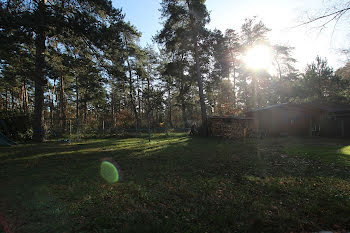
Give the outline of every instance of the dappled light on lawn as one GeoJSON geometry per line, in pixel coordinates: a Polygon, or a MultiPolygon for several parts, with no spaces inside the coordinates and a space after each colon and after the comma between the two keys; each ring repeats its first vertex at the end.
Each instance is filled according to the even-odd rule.
{"type": "Polygon", "coordinates": [[[0,210],[14,227],[13,232],[161,232],[175,231],[181,232],[185,229],[191,229],[195,232],[297,232],[303,231],[312,232],[335,225],[338,232],[346,232],[350,205],[349,167],[341,159],[350,157],[341,153],[349,141],[322,139],[315,140],[307,138],[302,140],[289,138],[270,139],[250,139],[244,144],[240,141],[231,141],[212,138],[190,137],[183,134],[174,134],[170,136],[153,136],[150,144],[146,138],[111,138],[100,140],[88,140],[72,145],[52,143],[16,146],[10,149],[0,147],[0,155],[10,154],[0,161],[0,195],[6,206],[0,206],[0,210]],[[56,151],[57,155],[25,160],[9,160],[22,156],[33,156],[56,151]],[[260,154],[259,161],[256,155],[258,142],[260,154]],[[13,217],[19,218],[21,222],[12,222],[13,217]],[[68,150],[72,153],[60,154],[68,150]]]}
{"type": "Polygon", "coordinates": [[[317,146],[316,146],[312,144],[300,144],[297,146],[286,146],[287,151],[292,154],[300,156],[304,158],[309,158],[337,164],[341,165],[350,166],[350,146],[346,146],[331,144],[323,144],[325,145],[317,144],[317,146]]]}
{"type": "Polygon", "coordinates": [[[244,61],[246,65],[250,68],[258,70],[263,69],[267,70],[270,68],[272,61],[270,48],[264,45],[258,45],[249,49],[244,57],[244,61]]]}
{"type": "Polygon", "coordinates": [[[344,147],[340,150],[342,154],[350,156],[350,146],[345,146],[347,147],[344,147]]]}

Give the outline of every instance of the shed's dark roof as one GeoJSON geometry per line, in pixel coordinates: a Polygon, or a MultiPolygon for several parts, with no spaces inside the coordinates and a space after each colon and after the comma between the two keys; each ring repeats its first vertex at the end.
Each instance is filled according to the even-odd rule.
{"type": "Polygon", "coordinates": [[[253,120],[253,118],[249,117],[245,117],[229,116],[208,116],[208,118],[213,119],[230,119],[245,120],[253,120]]]}
{"type": "Polygon", "coordinates": [[[283,103],[281,104],[277,104],[273,105],[260,108],[254,109],[247,112],[254,112],[266,110],[270,109],[277,108],[289,105],[288,103],[283,103]]]}
{"type": "Polygon", "coordinates": [[[254,109],[246,112],[246,113],[250,113],[264,111],[266,110],[279,108],[292,107],[304,109],[315,110],[320,110],[320,109],[310,106],[309,106],[302,104],[287,103],[283,103],[281,104],[277,104],[260,108],[254,109]]]}
{"type": "Polygon", "coordinates": [[[330,113],[343,112],[350,111],[350,107],[349,105],[335,104],[311,104],[314,106],[318,108],[326,111],[330,113]]]}
{"type": "Polygon", "coordinates": [[[350,107],[349,105],[331,104],[318,104],[304,103],[300,104],[290,103],[281,103],[283,104],[278,104],[256,109],[246,112],[247,113],[257,112],[276,108],[292,107],[299,108],[306,110],[320,111],[324,111],[330,113],[346,112],[350,111],[350,107]]]}

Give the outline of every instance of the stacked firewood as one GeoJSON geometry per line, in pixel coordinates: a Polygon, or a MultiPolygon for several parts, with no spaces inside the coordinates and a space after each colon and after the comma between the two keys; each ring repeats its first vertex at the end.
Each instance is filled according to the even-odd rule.
{"type": "Polygon", "coordinates": [[[256,135],[255,131],[253,127],[252,120],[247,119],[225,118],[209,118],[208,121],[208,130],[210,135],[213,136],[221,137],[229,139],[239,139],[255,137],[256,135]]]}

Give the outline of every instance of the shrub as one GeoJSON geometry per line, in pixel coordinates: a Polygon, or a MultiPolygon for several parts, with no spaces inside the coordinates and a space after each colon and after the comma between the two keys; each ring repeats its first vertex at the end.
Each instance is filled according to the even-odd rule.
{"type": "Polygon", "coordinates": [[[32,136],[32,116],[28,114],[25,114],[21,112],[17,112],[13,111],[15,112],[1,112],[0,115],[0,131],[7,136],[13,140],[20,141],[30,140],[32,136]]]}

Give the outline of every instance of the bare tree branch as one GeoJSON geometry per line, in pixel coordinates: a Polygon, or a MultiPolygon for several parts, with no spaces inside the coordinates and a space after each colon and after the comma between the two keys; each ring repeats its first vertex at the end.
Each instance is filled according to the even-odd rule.
{"type": "Polygon", "coordinates": [[[327,17],[331,17],[332,18],[328,20],[323,24],[320,26],[323,28],[328,24],[334,20],[336,20],[337,23],[341,17],[348,11],[350,10],[350,7],[348,7],[343,9],[342,9],[328,14],[317,17],[308,21],[292,27],[290,28],[296,28],[302,26],[307,25],[319,20],[329,18],[327,17]]]}

